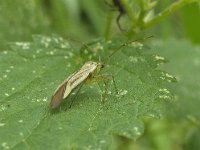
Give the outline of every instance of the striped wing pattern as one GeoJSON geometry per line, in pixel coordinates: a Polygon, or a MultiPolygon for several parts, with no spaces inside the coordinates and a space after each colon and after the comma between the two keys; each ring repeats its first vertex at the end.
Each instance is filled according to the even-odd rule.
{"type": "Polygon", "coordinates": [[[54,93],[51,100],[50,107],[53,109],[57,108],[61,103],[64,99],[68,97],[72,91],[87,79],[91,73],[93,73],[97,67],[97,64],[98,63],[89,61],[90,62],[87,62],[77,71],[71,75],[64,81],[60,84],[54,93]]]}

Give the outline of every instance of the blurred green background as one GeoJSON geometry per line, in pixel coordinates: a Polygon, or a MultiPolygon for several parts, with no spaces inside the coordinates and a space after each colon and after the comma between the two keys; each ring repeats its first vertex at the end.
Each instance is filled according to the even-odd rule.
{"type": "MultiPolygon", "coordinates": [[[[111,39],[120,36],[128,38],[144,37],[152,35],[154,36],[154,45],[158,47],[155,43],[161,41],[164,43],[167,42],[171,47],[164,47],[163,52],[158,52],[168,57],[171,62],[166,68],[176,74],[182,74],[184,79],[192,80],[187,84],[180,84],[176,87],[172,87],[175,91],[181,87],[188,87],[188,85],[192,86],[192,89],[196,89],[196,94],[192,93],[184,95],[186,92],[179,90],[180,94],[183,101],[177,104],[174,104],[174,110],[167,114],[168,116],[160,120],[154,120],[144,119],[146,128],[145,134],[140,138],[138,142],[132,143],[128,141],[124,140],[124,143],[118,143],[122,145],[125,144],[130,144],[131,149],[140,149],[145,150],[164,149],[168,150],[173,149],[181,150],[179,149],[195,150],[200,149],[200,132],[198,120],[200,117],[197,106],[200,106],[198,90],[200,90],[199,82],[200,68],[189,69],[186,62],[186,70],[180,67],[183,63],[183,61],[188,59],[187,55],[193,54],[190,59],[192,59],[196,56],[199,56],[199,47],[195,48],[196,44],[198,46],[200,42],[200,3],[193,3],[180,8],[174,13],[161,19],[157,22],[145,28],[135,29],[133,33],[134,22],[130,21],[129,17],[126,13],[120,20],[122,26],[125,32],[120,31],[116,23],[116,19],[119,13],[118,11],[112,11],[110,7],[106,4],[104,0],[0,0],[0,51],[6,48],[7,43],[14,41],[30,41],[33,34],[49,35],[56,34],[66,38],[82,41],[88,41],[99,38],[111,39]],[[173,48],[174,45],[180,49],[183,47],[186,48],[181,52],[173,48]],[[177,39],[177,43],[173,43],[170,39],[177,39]],[[190,76],[194,73],[196,75],[192,81],[193,76],[190,76]],[[190,69],[195,72],[189,73],[190,69]],[[196,118],[192,115],[195,114],[198,118],[196,118]],[[179,41],[180,41],[180,45],[176,45],[179,41]],[[188,106],[187,110],[183,108],[188,106]],[[175,67],[176,65],[180,70],[175,67]]],[[[155,13],[160,12],[172,4],[175,0],[165,0],[159,1],[154,10],[155,13]]],[[[137,0],[131,2],[139,3],[137,0]]],[[[106,0],[110,3],[113,1],[106,0]]]]}
{"type": "MultiPolygon", "coordinates": [[[[32,34],[41,34],[45,35],[58,34],[64,37],[85,40],[107,36],[109,38],[115,37],[116,35],[127,36],[127,33],[121,32],[116,23],[116,18],[120,12],[114,11],[106,4],[104,0],[41,0],[8,0],[0,2],[0,36],[1,46],[6,41],[26,40],[31,38],[32,34]]],[[[185,38],[195,43],[200,43],[200,31],[199,6],[197,2],[182,8],[172,15],[164,18],[157,23],[141,31],[137,31],[137,33],[131,35],[132,38],[136,35],[153,35],[157,38],[165,39],[170,37],[185,38]]],[[[159,1],[157,5],[154,9],[154,12],[160,12],[171,4],[175,0],[167,0],[163,1],[159,1]]],[[[129,32],[130,29],[130,20],[126,13],[120,20],[122,28],[129,32]]],[[[112,1],[106,0],[112,5],[112,1]]]]}

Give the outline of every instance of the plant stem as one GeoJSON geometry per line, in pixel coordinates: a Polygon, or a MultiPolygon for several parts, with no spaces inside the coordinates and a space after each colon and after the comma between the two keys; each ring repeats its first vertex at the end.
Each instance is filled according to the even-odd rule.
{"type": "Polygon", "coordinates": [[[104,34],[104,38],[106,39],[107,42],[110,38],[111,34],[112,21],[112,17],[113,19],[112,13],[108,13],[106,20],[106,25],[104,34]]]}
{"type": "Polygon", "coordinates": [[[172,4],[167,8],[160,13],[151,20],[150,21],[145,23],[144,26],[144,28],[148,28],[153,25],[160,21],[161,20],[165,17],[169,16],[170,15],[176,11],[184,6],[189,4],[192,3],[196,2],[200,2],[200,0],[180,0],[176,2],[175,2],[172,4]]]}
{"type": "Polygon", "coordinates": [[[138,19],[135,13],[132,8],[129,4],[127,0],[121,0],[122,3],[125,8],[126,11],[132,22],[133,22],[137,23],[138,19]]]}

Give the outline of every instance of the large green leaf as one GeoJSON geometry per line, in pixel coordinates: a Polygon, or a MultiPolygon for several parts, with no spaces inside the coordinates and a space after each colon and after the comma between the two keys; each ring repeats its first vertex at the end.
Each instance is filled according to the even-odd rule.
{"type": "Polygon", "coordinates": [[[136,144],[141,150],[146,149],[151,150],[160,149],[164,150],[181,149],[188,150],[195,149],[200,149],[199,138],[200,140],[200,113],[199,109],[200,103],[200,86],[199,82],[200,72],[200,46],[193,45],[186,40],[182,40],[170,39],[171,40],[161,41],[161,40],[153,42],[154,52],[158,53],[168,58],[170,58],[170,62],[165,65],[163,69],[167,69],[171,72],[177,77],[178,83],[170,87],[175,95],[175,101],[177,102],[172,104],[167,111],[169,113],[165,119],[157,120],[154,119],[146,122],[146,136],[144,136],[136,144]]]}
{"type": "Polygon", "coordinates": [[[9,49],[3,50],[0,54],[0,89],[1,93],[0,98],[0,138],[1,148],[8,149],[70,149],[106,149],[112,147],[114,136],[121,136],[130,139],[135,140],[142,135],[144,131],[144,127],[142,119],[144,116],[154,118],[158,118],[163,115],[163,111],[168,101],[173,98],[166,86],[170,82],[175,81],[175,78],[166,72],[157,69],[157,66],[166,61],[163,57],[149,53],[150,50],[145,48],[143,44],[135,42],[131,45],[124,47],[109,59],[108,56],[120,45],[124,43],[120,40],[116,40],[107,42],[102,41],[94,42],[88,46],[83,46],[80,52],[75,50],[69,43],[60,37],[53,36],[53,37],[34,36],[33,41],[29,43],[21,42],[12,43],[9,49]],[[118,92],[116,95],[113,83],[109,78],[105,81],[107,86],[104,87],[101,80],[98,81],[99,85],[95,83],[86,84],[85,83],[70,109],[69,105],[74,96],[74,93],[63,103],[57,112],[50,111],[49,105],[52,94],[58,85],[66,78],[75,71],[86,61],[90,59],[97,61],[100,57],[106,63],[105,69],[102,70],[102,74],[114,74],[118,92]]]}
{"type": "Polygon", "coordinates": [[[179,82],[174,86],[170,88],[175,92],[172,92],[176,94],[176,99],[178,102],[174,111],[176,111],[176,115],[173,116],[175,117],[182,118],[189,114],[193,116],[199,120],[200,119],[199,102],[199,96],[200,85],[198,81],[199,80],[200,72],[200,67],[199,69],[200,61],[200,47],[198,46],[193,45],[187,41],[186,40],[182,40],[178,41],[178,40],[171,39],[164,42],[160,41],[154,42],[155,51],[166,57],[170,58],[170,63],[167,63],[164,67],[164,69],[170,70],[177,78],[179,82]]]}

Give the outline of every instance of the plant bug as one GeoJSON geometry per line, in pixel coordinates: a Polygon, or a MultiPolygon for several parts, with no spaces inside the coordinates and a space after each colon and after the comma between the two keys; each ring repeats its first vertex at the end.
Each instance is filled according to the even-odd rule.
{"type": "Polygon", "coordinates": [[[77,71],[71,75],[65,80],[60,84],[54,93],[52,97],[50,105],[52,109],[54,109],[58,107],[64,99],[68,97],[75,88],[76,88],[90,78],[96,77],[94,76],[97,74],[99,74],[100,70],[105,66],[101,63],[94,62],[92,61],[88,61],[77,71]]]}
{"type": "MultiPolygon", "coordinates": [[[[73,90],[74,90],[78,87],[81,88],[82,86],[86,81],[91,79],[100,77],[104,79],[105,75],[104,76],[100,74],[101,69],[104,67],[104,64],[99,62],[89,61],[88,61],[77,71],[72,74],[58,86],[53,95],[50,103],[50,107],[53,109],[57,108],[61,104],[63,100],[69,97],[73,90]]],[[[139,39],[140,40],[136,40],[128,42],[124,44],[123,44],[114,51],[109,57],[109,58],[113,55],[123,47],[133,42],[141,40],[139,39]]],[[[117,94],[118,92],[116,86],[116,85],[113,75],[112,77],[113,82],[116,92],[117,94]]],[[[84,44],[84,46],[88,47],[87,44],[84,44]]],[[[152,37],[151,35],[150,37],[144,38],[146,39],[152,37]]],[[[71,103],[70,108],[72,104],[73,103],[71,103]]],[[[104,84],[106,85],[105,81],[104,84]]]]}

